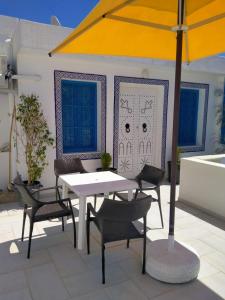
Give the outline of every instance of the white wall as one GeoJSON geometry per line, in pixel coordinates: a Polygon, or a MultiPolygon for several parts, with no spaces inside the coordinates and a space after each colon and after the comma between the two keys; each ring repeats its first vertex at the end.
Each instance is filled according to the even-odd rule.
{"type": "MultiPolygon", "coordinates": [[[[0,93],[0,147],[1,147],[6,143],[9,141],[9,129],[10,125],[9,114],[9,105],[8,96],[9,95],[0,93]]],[[[6,189],[8,182],[8,157],[9,153],[7,152],[1,153],[0,151],[0,189],[6,189]]]]}
{"type": "Polygon", "coordinates": [[[10,125],[9,114],[9,106],[8,95],[0,92],[0,147],[9,140],[9,129],[10,125]]]}
{"type": "MultiPolygon", "coordinates": [[[[18,49],[16,69],[18,74],[33,75],[41,75],[41,81],[27,80],[18,80],[18,95],[33,93],[38,94],[51,130],[55,136],[55,111],[54,88],[54,70],[100,74],[107,76],[107,147],[107,151],[112,153],[113,149],[113,122],[114,88],[114,76],[118,75],[136,77],[142,77],[143,70],[147,69],[150,79],[158,79],[169,80],[169,98],[167,130],[167,137],[166,160],[170,160],[171,156],[172,125],[173,115],[174,81],[174,63],[170,62],[124,58],[114,58],[83,56],[64,56],[56,55],[51,58],[46,54],[53,48],[71,31],[71,29],[34,23],[21,20],[19,30],[17,27],[17,36],[19,36],[16,47],[18,49]]],[[[215,125],[214,111],[215,107],[214,102],[214,88],[218,86],[219,76],[211,73],[192,71],[192,69],[196,69],[195,63],[189,66],[184,68],[182,76],[183,81],[202,83],[210,84],[209,96],[206,147],[205,152],[200,153],[200,155],[214,152],[214,145],[212,141],[215,125]]],[[[53,163],[56,153],[55,149],[51,149],[48,153],[49,164],[41,180],[46,185],[50,185],[54,183],[53,163]]],[[[84,161],[85,166],[89,171],[94,170],[100,164],[99,160],[84,161]]],[[[23,154],[21,150],[19,158],[21,162],[18,168],[24,174],[24,163],[22,163],[23,154]]],[[[198,68],[205,71],[207,64],[198,64],[198,68]]],[[[187,155],[193,155],[193,153],[188,153],[187,155]]]]}
{"type": "Polygon", "coordinates": [[[224,154],[220,155],[216,155],[202,156],[190,158],[181,159],[180,189],[179,192],[179,200],[185,202],[201,209],[203,209],[207,212],[212,213],[225,219],[225,210],[224,201],[225,187],[224,183],[225,171],[225,166],[223,162],[225,155],[224,154]]]}
{"type": "MultiPolygon", "coordinates": [[[[17,60],[17,68],[19,73],[24,74],[38,74],[42,77],[40,81],[23,80],[19,81],[18,88],[19,95],[23,93],[27,94],[32,93],[39,95],[46,116],[51,130],[55,136],[55,111],[54,88],[54,70],[102,74],[107,76],[107,150],[112,153],[113,149],[113,116],[114,94],[114,76],[119,75],[126,76],[141,77],[141,72],[146,65],[138,63],[133,64],[109,63],[97,61],[93,61],[75,58],[68,58],[57,56],[50,58],[45,54],[27,52],[25,53],[19,53],[17,60]]],[[[182,81],[198,82],[210,84],[209,97],[209,107],[207,125],[206,153],[211,153],[213,150],[213,145],[211,141],[214,125],[214,88],[217,84],[217,77],[213,75],[202,73],[183,71],[182,81]]],[[[174,68],[166,68],[149,66],[149,77],[160,79],[169,80],[169,98],[167,132],[167,138],[166,161],[170,159],[171,153],[172,121],[173,117],[173,100],[174,94],[173,90],[174,84],[174,68]]],[[[55,149],[49,152],[49,165],[42,180],[48,184],[53,183],[53,160],[55,157],[55,149]]],[[[85,161],[85,164],[88,170],[93,170],[99,165],[99,161],[85,161]]]]}

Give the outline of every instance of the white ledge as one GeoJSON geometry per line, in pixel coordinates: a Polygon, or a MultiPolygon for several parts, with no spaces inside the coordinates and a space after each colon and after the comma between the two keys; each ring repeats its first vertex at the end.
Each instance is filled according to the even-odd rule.
{"type": "Polygon", "coordinates": [[[17,74],[19,75],[14,75],[13,74],[12,79],[17,80],[30,80],[39,81],[41,80],[41,76],[39,75],[23,75],[17,74]]]}

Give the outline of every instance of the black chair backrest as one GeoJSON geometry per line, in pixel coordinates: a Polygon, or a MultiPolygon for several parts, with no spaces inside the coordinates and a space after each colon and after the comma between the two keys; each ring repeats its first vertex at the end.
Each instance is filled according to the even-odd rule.
{"type": "Polygon", "coordinates": [[[58,177],[60,175],[72,173],[85,173],[87,172],[84,168],[83,166],[80,158],[75,158],[73,159],[68,160],[60,159],[55,159],[54,162],[54,169],[55,175],[58,177]]]}
{"type": "Polygon", "coordinates": [[[146,216],[147,213],[150,208],[151,204],[151,196],[138,200],[128,201],[117,201],[108,199],[104,199],[103,203],[97,214],[97,217],[100,221],[101,219],[114,222],[125,222],[125,223],[134,221],[146,216]]]}
{"type": "Polygon", "coordinates": [[[143,180],[147,182],[151,183],[158,186],[162,181],[164,177],[165,173],[165,171],[161,169],[146,164],[140,173],[136,178],[139,183],[143,180]]]}
{"type": "Polygon", "coordinates": [[[20,176],[17,176],[14,180],[14,184],[16,188],[19,193],[21,201],[25,204],[32,207],[36,207],[39,206],[39,201],[33,197],[31,193],[24,183],[23,182],[20,176]]]}

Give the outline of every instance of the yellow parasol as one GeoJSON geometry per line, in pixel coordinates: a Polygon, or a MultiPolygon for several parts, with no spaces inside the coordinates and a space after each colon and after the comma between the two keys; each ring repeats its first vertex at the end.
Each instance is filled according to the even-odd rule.
{"type": "MultiPolygon", "coordinates": [[[[99,55],[124,56],[161,59],[168,60],[176,60],[175,85],[174,112],[172,149],[172,163],[170,205],[169,242],[169,250],[174,247],[175,198],[176,184],[176,152],[178,136],[179,106],[181,71],[181,67],[182,61],[188,63],[192,61],[225,52],[225,0],[101,0],[88,16],[65,40],[49,53],[50,56],[55,53],[62,54],[86,54],[99,55]]],[[[197,267],[192,275],[188,268],[186,269],[191,275],[182,281],[194,278],[197,271],[197,267]]],[[[160,271],[155,269],[151,272],[157,278],[156,273],[160,271]]],[[[161,280],[171,282],[163,277],[157,276],[161,280]]],[[[173,261],[170,256],[167,261],[173,261]]],[[[179,275],[177,274],[177,282],[179,282],[179,275]]]]}

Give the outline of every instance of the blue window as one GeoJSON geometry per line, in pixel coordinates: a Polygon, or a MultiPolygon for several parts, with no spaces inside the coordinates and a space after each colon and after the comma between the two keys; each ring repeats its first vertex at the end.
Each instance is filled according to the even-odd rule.
{"type": "Polygon", "coordinates": [[[189,146],[193,146],[197,144],[197,134],[198,122],[199,100],[199,90],[195,89],[183,88],[181,89],[180,100],[180,109],[179,126],[178,145],[181,147],[189,146]]]}
{"type": "Polygon", "coordinates": [[[63,153],[72,153],[93,152],[97,151],[97,82],[92,82],[69,80],[62,80],[61,82],[62,116],[63,146],[63,153]]]}

